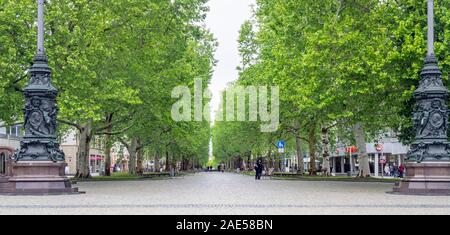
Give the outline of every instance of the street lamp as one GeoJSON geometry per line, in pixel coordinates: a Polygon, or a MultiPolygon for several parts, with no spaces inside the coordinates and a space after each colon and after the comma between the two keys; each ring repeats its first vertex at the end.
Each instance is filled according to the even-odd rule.
{"type": "Polygon", "coordinates": [[[58,90],[52,85],[51,80],[52,69],[49,68],[44,46],[44,0],[37,0],[38,4],[38,18],[37,51],[34,62],[29,71],[29,81],[24,91],[26,103],[24,108],[25,134],[24,138],[21,142],[21,148],[14,156],[15,162],[26,161],[44,161],[61,162],[65,160],[64,153],[59,150],[59,146],[56,134],[56,118],[58,111],[56,103],[56,98],[58,94],[58,90]]]}
{"type": "Polygon", "coordinates": [[[64,153],[60,150],[56,132],[57,128],[56,121],[58,110],[56,103],[56,98],[58,94],[58,90],[51,84],[51,77],[52,71],[48,65],[48,60],[45,54],[44,41],[44,0],[37,0],[38,10],[37,24],[38,28],[37,39],[37,52],[32,65],[29,71],[29,80],[24,92],[26,104],[24,110],[24,121],[25,135],[20,144],[20,149],[16,151],[13,157],[14,163],[12,163],[12,176],[9,180],[9,187],[6,189],[0,189],[0,193],[23,194],[58,194],[75,193],[79,190],[71,188],[70,182],[65,175],[65,170],[66,166],[64,153]]]}
{"type": "Polygon", "coordinates": [[[442,78],[442,73],[438,66],[438,62],[435,56],[434,47],[434,0],[428,0],[428,50],[424,67],[421,73],[421,79],[419,87],[414,93],[414,97],[416,101],[416,106],[413,113],[413,118],[415,133],[415,139],[407,156],[406,163],[407,177],[401,182],[399,186],[394,188],[394,193],[405,194],[446,195],[450,195],[450,143],[447,136],[449,124],[448,122],[449,110],[446,102],[449,96],[449,90],[443,85],[442,78]]]}

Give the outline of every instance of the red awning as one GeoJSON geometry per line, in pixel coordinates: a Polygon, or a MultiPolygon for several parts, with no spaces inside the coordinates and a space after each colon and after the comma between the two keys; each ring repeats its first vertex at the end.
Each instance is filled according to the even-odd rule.
{"type": "Polygon", "coordinates": [[[96,161],[97,160],[98,161],[103,159],[102,156],[99,156],[91,155],[90,158],[91,161],[96,161]]]}

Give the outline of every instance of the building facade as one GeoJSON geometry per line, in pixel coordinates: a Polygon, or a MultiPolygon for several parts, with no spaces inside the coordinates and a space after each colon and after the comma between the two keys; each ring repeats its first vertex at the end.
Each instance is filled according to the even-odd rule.
{"type": "MultiPolygon", "coordinates": [[[[382,176],[385,165],[392,166],[399,166],[404,163],[404,160],[409,150],[409,146],[406,146],[399,142],[397,138],[392,137],[390,138],[384,138],[376,143],[366,143],[367,155],[368,153],[371,173],[375,176],[382,176]],[[381,159],[385,159],[386,163],[382,165],[381,159]]],[[[355,174],[358,172],[359,164],[358,154],[355,152],[346,150],[342,148],[337,148],[331,159],[332,173],[337,174],[349,174],[347,173],[355,174]]]]}
{"type": "MultiPolygon", "coordinates": [[[[7,175],[8,168],[7,167],[7,162],[9,158],[10,158],[14,151],[20,147],[20,139],[22,138],[23,134],[23,130],[22,126],[18,125],[14,125],[16,126],[8,127],[0,127],[0,175],[7,175]]],[[[4,126],[4,122],[0,122],[0,126],[4,126]]]]}
{"type": "MultiPolygon", "coordinates": [[[[372,176],[382,176],[386,165],[391,166],[399,166],[404,163],[404,160],[409,150],[409,146],[404,145],[396,138],[393,135],[382,138],[378,142],[366,143],[366,147],[369,158],[369,163],[372,176]],[[383,158],[386,162],[383,164],[382,160],[383,158]]],[[[335,148],[331,157],[330,158],[330,165],[332,173],[339,175],[357,174],[359,167],[359,160],[356,147],[342,145],[335,148]]],[[[291,172],[296,171],[298,166],[298,160],[294,149],[292,149],[284,154],[277,153],[275,156],[281,160],[282,171],[291,172]]],[[[310,167],[310,160],[309,153],[305,153],[303,161],[305,171],[308,171],[310,167]]],[[[322,156],[317,152],[316,169],[320,169],[322,162],[322,156]]]]}
{"type": "MultiPolygon", "coordinates": [[[[66,174],[72,175],[76,174],[77,168],[77,155],[79,144],[79,136],[75,130],[71,129],[64,135],[61,141],[61,148],[65,154],[68,167],[66,170],[66,174]]],[[[91,143],[89,166],[91,175],[98,176],[104,174],[105,164],[104,144],[101,138],[94,137],[91,143]]]]}

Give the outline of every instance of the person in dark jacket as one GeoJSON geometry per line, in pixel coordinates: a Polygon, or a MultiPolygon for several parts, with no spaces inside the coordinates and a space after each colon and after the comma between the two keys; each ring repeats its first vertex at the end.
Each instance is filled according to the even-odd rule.
{"type": "Polygon", "coordinates": [[[257,180],[261,180],[261,178],[264,167],[261,160],[258,160],[256,165],[255,168],[256,174],[255,179],[257,180]]]}

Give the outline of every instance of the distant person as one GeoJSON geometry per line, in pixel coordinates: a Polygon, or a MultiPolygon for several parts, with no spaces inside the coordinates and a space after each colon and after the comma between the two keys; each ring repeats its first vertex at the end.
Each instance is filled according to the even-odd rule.
{"type": "Polygon", "coordinates": [[[386,165],[384,169],[385,173],[386,176],[390,176],[390,166],[388,165],[386,165]]]}
{"type": "Polygon", "coordinates": [[[401,164],[398,171],[399,171],[399,177],[402,178],[404,177],[405,169],[406,169],[404,165],[402,164],[401,164]]]}
{"type": "Polygon", "coordinates": [[[393,169],[393,173],[394,177],[399,177],[399,167],[398,166],[394,164],[393,169]]]}
{"type": "Polygon", "coordinates": [[[256,174],[255,179],[257,180],[261,180],[262,173],[264,169],[264,167],[262,163],[262,160],[258,160],[256,165],[255,168],[256,174]]]}

